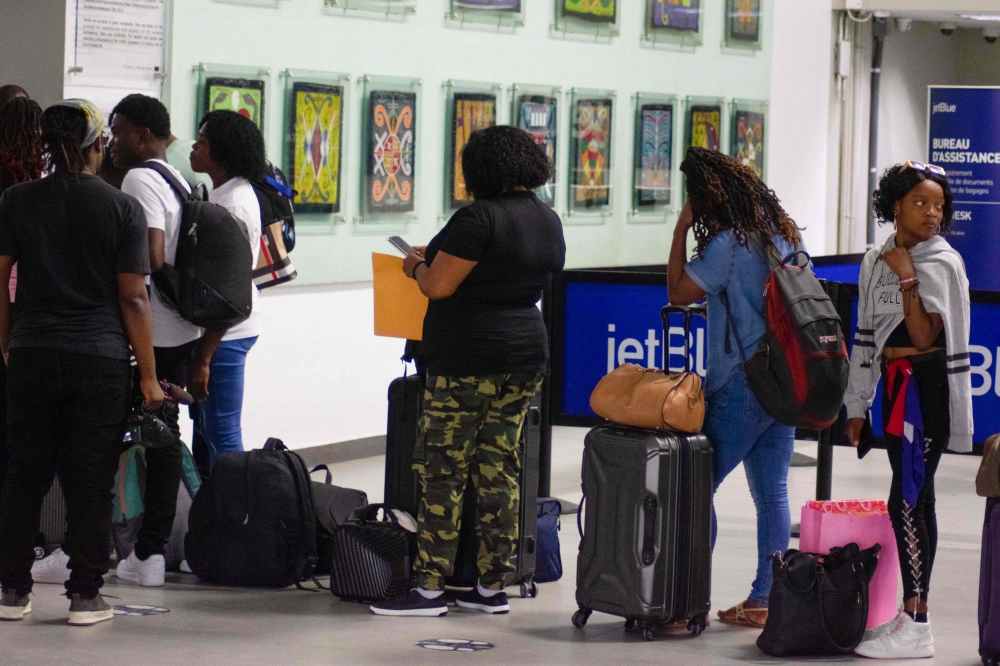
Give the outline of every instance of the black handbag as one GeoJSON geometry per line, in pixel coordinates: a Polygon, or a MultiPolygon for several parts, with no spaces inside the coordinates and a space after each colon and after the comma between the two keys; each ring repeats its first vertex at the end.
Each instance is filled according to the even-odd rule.
{"type": "Polygon", "coordinates": [[[835,548],[825,555],[789,550],[782,556],[776,553],[773,559],[773,586],[770,594],[768,619],[756,645],[764,652],[775,657],[850,654],[862,640],[868,619],[869,585],[876,568],[881,548],[878,544],[862,552],[854,542],[841,548],[835,548]]]}
{"type": "Polygon", "coordinates": [[[412,581],[412,567],[416,554],[416,535],[401,524],[399,518],[386,504],[372,504],[356,510],[345,523],[337,527],[332,536],[332,555],[330,571],[330,590],[341,599],[365,602],[373,602],[391,598],[409,592],[412,581]],[[380,509],[383,515],[382,520],[377,519],[380,509]]]}

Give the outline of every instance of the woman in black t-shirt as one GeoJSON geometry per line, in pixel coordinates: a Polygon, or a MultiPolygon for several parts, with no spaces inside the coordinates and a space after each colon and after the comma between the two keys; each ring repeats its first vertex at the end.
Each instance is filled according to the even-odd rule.
{"type": "Polygon", "coordinates": [[[506,613],[509,609],[503,588],[515,569],[510,560],[518,539],[520,451],[519,442],[524,416],[544,377],[548,356],[546,329],[536,303],[565,261],[565,244],[559,217],[532,192],[552,176],[552,162],[529,134],[517,128],[500,126],[473,132],[461,157],[466,189],[476,201],[458,211],[429,245],[404,260],[404,270],[431,300],[422,331],[428,374],[420,436],[414,458],[423,490],[418,519],[419,555],[415,566],[416,588],[407,595],[371,606],[376,615],[445,615],[444,580],[452,574],[457,552],[462,500],[470,472],[478,493],[479,583],[459,598],[458,605],[491,613],[506,613]]]}

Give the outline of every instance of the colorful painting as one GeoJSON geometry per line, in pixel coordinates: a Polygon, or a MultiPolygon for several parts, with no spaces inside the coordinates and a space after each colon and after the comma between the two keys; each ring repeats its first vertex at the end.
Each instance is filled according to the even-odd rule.
{"type": "Polygon", "coordinates": [[[293,202],[297,211],[305,213],[332,213],[340,211],[341,146],[343,122],[343,87],[297,82],[292,87],[289,134],[293,146],[289,153],[291,162],[288,166],[293,188],[296,192],[293,202]]]}
{"type": "Polygon", "coordinates": [[[576,17],[592,21],[613,23],[616,19],[616,4],[617,0],[563,0],[563,15],[576,17]]]}
{"type": "Polygon", "coordinates": [[[453,100],[452,147],[449,191],[452,208],[457,208],[469,202],[470,198],[465,189],[465,182],[462,167],[462,153],[470,136],[474,131],[494,126],[496,122],[496,96],[491,94],[454,93],[453,100]]]}
{"type": "Polygon", "coordinates": [[[699,30],[700,10],[700,0],[653,0],[651,22],[651,27],[655,29],[667,29],[696,32],[699,30]]]}
{"type": "Polygon", "coordinates": [[[736,111],[734,119],[734,134],[732,155],[738,159],[743,165],[751,167],[759,178],[763,176],[765,148],[764,141],[765,116],[761,113],[746,111],[736,111]]]}
{"type": "Polygon", "coordinates": [[[761,0],[727,0],[727,17],[730,39],[747,42],[758,42],[760,37],[761,0]]]}
{"type": "Polygon", "coordinates": [[[670,203],[674,112],[671,104],[647,104],[640,107],[637,126],[635,156],[635,171],[636,205],[641,206],[666,205],[670,203]]]}
{"type": "Polygon", "coordinates": [[[456,8],[471,9],[479,9],[493,11],[502,11],[519,12],[521,8],[521,0],[454,0],[454,5],[456,8]]]}
{"type": "Polygon", "coordinates": [[[263,130],[264,98],[265,85],[264,81],[249,79],[210,77],[205,79],[204,94],[204,108],[206,113],[215,110],[230,110],[245,116],[255,123],[259,129],[263,130]]]}
{"type": "Polygon", "coordinates": [[[689,128],[688,145],[716,151],[721,150],[722,118],[721,106],[691,106],[689,113],[689,128]]]}
{"type": "MultiPolygon", "coordinates": [[[[517,101],[516,110],[517,126],[531,135],[539,145],[543,146],[553,165],[556,164],[557,114],[557,98],[535,95],[521,95],[517,101]]],[[[556,189],[555,183],[556,179],[554,175],[551,180],[536,191],[539,200],[551,207],[555,205],[556,189]]]]}
{"type": "Polygon", "coordinates": [[[375,90],[370,92],[367,118],[368,132],[367,145],[366,202],[368,213],[388,213],[409,212],[414,210],[416,94],[408,92],[375,90]]]}
{"type": "Polygon", "coordinates": [[[610,182],[612,101],[608,99],[581,99],[576,101],[573,120],[573,169],[571,183],[572,189],[571,204],[573,208],[591,208],[607,206],[610,201],[610,182]]]}

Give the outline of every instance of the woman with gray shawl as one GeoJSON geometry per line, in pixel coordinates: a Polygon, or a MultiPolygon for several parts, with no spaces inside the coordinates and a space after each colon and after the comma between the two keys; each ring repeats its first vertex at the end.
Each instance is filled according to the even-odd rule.
{"type": "Polygon", "coordinates": [[[872,403],[880,376],[883,384],[883,423],[887,453],[893,473],[888,505],[896,537],[903,580],[904,606],[894,621],[872,631],[855,651],[863,656],[889,659],[930,657],[935,653],[927,613],[928,591],[937,542],[934,475],[944,450],[971,451],[972,438],[971,389],[969,354],[969,288],[963,260],[941,235],[949,231],[952,221],[952,194],[943,168],[910,161],[886,170],[872,202],[881,222],[893,222],[896,230],[883,247],[870,250],[863,261],[859,278],[858,328],[852,353],[849,384],[845,401],[848,414],[847,435],[854,447],[861,443],[868,409],[872,403]]]}

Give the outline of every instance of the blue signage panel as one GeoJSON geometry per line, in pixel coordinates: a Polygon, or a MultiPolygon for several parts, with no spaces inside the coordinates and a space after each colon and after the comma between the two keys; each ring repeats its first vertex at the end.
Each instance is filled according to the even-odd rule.
{"type": "Polygon", "coordinates": [[[996,252],[1000,244],[1000,88],[932,87],[929,91],[929,130],[928,153],[930,162],[946,168],[954,199],[954,226],[948,240],[964,257],[972,290],[1000,291],[1000,271],[996,270],[996,252]]]}
{"type": "MultiPolygon", "coordinates": [[[[589,406],[590,394],[603,376],[623,363],[632,363],[653,368],[664,368],[664,351],[668,357],[670,370],[684,370],[684,348],[683,317],[672,314],[668,338],[665,343],[660,313],[667,300],[666,285],[651,285],[569,282],[566,286],[562,407],[563,414],[577,416],[595,416],[589,406]]],[[[705,320],[696,316],[692,322],[690,363],[704,378],[705,372],[705,320]]]]}

